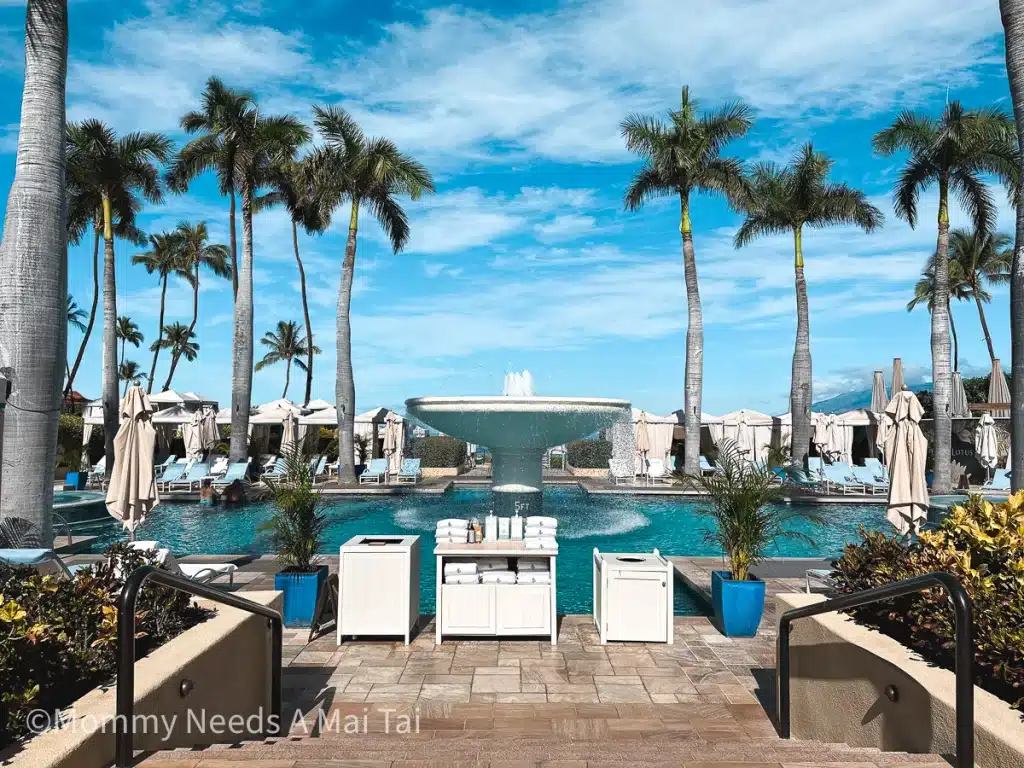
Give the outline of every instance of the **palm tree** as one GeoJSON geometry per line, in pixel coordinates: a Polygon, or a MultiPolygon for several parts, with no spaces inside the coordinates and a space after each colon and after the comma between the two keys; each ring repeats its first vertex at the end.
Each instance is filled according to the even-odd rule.
{"type": "Polygon", "coordinates": [[[322,221],[328,225],[334,209],[346,201],[350,203],[348,233],[339,290],[337,317],[337,372],[336,395],[339,423],[339,476],[342,481],[355,482],[353,441],[354,427],[355,390],[351,357],[350,307],[355,264],[359,212],[361,207],[367,206],[390,240],[395,254],[403,249],[409,238],[408,218],[396,198],[404,194],[416,201],[424,192],[433,193],[433,178],[423,165],[400,152],[394,143],[387,139],[366,137],[352,117],[340,107],[314,107],[315,125],[325,144],[311,154],[309,161],[322,221]]]}
{"type": "Polygon", "coordinates": [[[868,202],[864,193],[845,184],[831,182],[828,177],[834,162],[808,142],[784,169],[770,162],[758,164],[751,175],[749,199],[746,204],[746,218],[735,235],[734,241],[737,248],[745,246],[760,236],[792,233],[794,240],[794,257],[797,324],[792,370],[790,405],[792,417],[792,455],[795,462],[805,464],[811,436],[812,380],[809,321],[802,241],[804,227],[819,228],[847,224],[856,225],[866,232],[872,232],[883,224],[883,214],[868,202]]]}
{"type": "Polygon", "coordinates": [[[120,360],[124,362],[126,344],[130,343],[137,349],[144,340],[144,336],[140,331],[138,325],[127,316],[119,316],[117,322],[116,336],[121,342],[121,349],[120,360]]]}
{"type": "Polygon", "coordinates": [[[949,236],[950,254],[950,291],[952,295],[954,265],[958,268],[975,301],[991,361],[996,359],[994,347],[982,304],[991,302],[991,296],[985,289],[985,283],[996,285],[1009,283],[1013,252],[1013,241],[1010,235],[998,232],[994,234],[959,228],[951,231],[949,236]]]}
{"type": "MultiPolygon", "coordinates": [[[[272,169],[269,183],[273,191],[259,198],[257,209],[261,210],[276,204],[283,204],[291,216],[293,248],[300,280],[301,297],[307,339],[313,339],[307,294],[305,272],[299,249],[298,228],[300,223],[308,234],[322,234],[326,227],[314,199],[316,194],[308,164],[304,162],[286,162],[272,169]]],[[[313,375],[313,344],[306,347],[307,357],[305,366],[306,382],[303,404],[308,404],[311,398],[313,375]]]]}
{"type": "Polygon", "coordinates": [[[161,391],[170,389],[171,382],[180,358],[184,357],[189,362],[196,360],[200,346],[192,341],[196,336],[189,326],[176,322],[163,328],[160,340],[151,345],[151,350],[155,352],[158,347],[171,350],[171,364],[167,379],[161,391]]]}
{"type": "Polygon", "coordinates": [[[286,361],[286,379],[282,398],[286,398],[290,380],[290,370],[293,362],[301,370],[307,370],[307,363],[300,358],[308,355],[319,354],[321,350],[314,345],[307,345],[307,339],[300,335],[298,324],[293,321],[279,321],[277,325],[277,332],[267,331],[260,343],[269,348],[262,360],[256,363],[255,370],[259,371],[268,366],[282,361],[286,361]]]}
{"type": "Polygon", "coordinates": [[[79,308],[72,295],[68,293],[67,298],[67,323],[78,330],[84,332],[86,328],[86,324],[83,321],[86,316],[85,311],[79,308]]]}
{"type": "Polygon", "coordinates": [[[720,194],[733,203],[741,198],[745,188],[742,163],[737,159],[721,157],[721,152],[728,142],[746,135],[753,122],[753,110],[741,103],[731,104],[712,113],[698,114],[696,101],[691,100],[688,87],[683,87],[680,109],[670,112],[668,125],[647,117],[632,114],[622,124],[622,132],[628,149],[638,154],[644,162],[626,193],[625,208],[632,211],[640,209],[648,199],[677,194],[680,204],[680,228],[688,312],[685,381],[685,416],[684,473],[691,475],[699,475],[703,356],[703,323],[690,216],[691,193],[720,194]]]}
{"type": "Polygon", "coordinates": [[[932,489],[935,493],[948,493],[950,489],[951,438],[952,422],[949,410],[951,397],[950,340],[948,326],[949,290],[949,195],[954,194],[969,214],[976,231],[994,231],[996,208],[983,176],[993,173],[1012,189],[1016,189],[1020,166],[1020,151],[1013,133],[1013,124],[1008,115],[995,108],[967,110],[957,101],[950,101],[938,119],[906,110],[899,114],[893,124],[874,135],[873,146],[876,153],[886,157],[905,150],[909,155],[894,189],[894,212],[912,227],[916,227],[918,200],[921,192],[933,184],[938,185],[937,244],[935,251],[935,280],[931,332],[934,426],[934,469],[932,489]]]}
{"type": "Polygon", "coordinates": [[[217,174],[221,194],[229,197],[230,272],[232,279],[234,297],[238,292],[238,274],[236,224],[236,194],[239,190],[237,174],[239,170],[236,163],[240,137],[246,133],[245,125],[255,120],[257,115],[255,100],[248,92],[229,89],[218,77],[209,77],[201,99],[202,103],[200,110],[187,113],[181,120],[181,126],[188,134],[200,134],[182,148],[172,164],[167,176],[169,186],[176,191],[184,192],[192,180],[210,170],[217,174]]]}
{"type": "MultiPolygon", "coordinates": [[[[68,125],[69,144],[68,165],[74,164],[80,169],[82,181],[98,191],[101,199],[104,247],[104,314],[102,395],[107,456],[114,456],[113,443],[119,420],[116,321],[117,315],[113,217],[114,201],[118,201],[122,211],[132,207],[124,202],[137,194],[154,203],[162,201],[162,188],[156,163],[166,162],[173,147],[169,139],[157,133],[130,133],[118,138],[113,130],[96,119],[68,125]]],[[[112,470],[113,462],[107,462],[107,476],[112,470]]]]}
{"type": "Polygon", "coordinates": [[[196,225],[185,222],[179,223],[176,230],[179,239],[181,264],[181,268],[193,289],[193,317],[189,327],[189,331],[194,331],[198,318],[198,308],[200,277],[200,267],[205,267],[219,277],[226,278],[231,277],[230,250],[222,244],[208,244],[209,237],[205,220],[196,225]]]}
{"type": "MultiPolygon", "coordinates": [[[[1024,488],[1024,206],[1017,204],[1016,209],[1016,236],[1011,267],[1010,296],[1012,366],[1011,385],[1011,482],[1014,493],[1024,488]]],[[[1018,0],[1000,0],[1001,17],[1005,33],[1005,53],[1008,77],[1013,108],[1018,146],[1024,146],[1024,5],[1018,0]]],[[[1024,179],[1024,155],[1019,159],[1017,173],[1024,179]]]]}
{"type": "MultiPolygon", "coordinates": [[[[914,297],[907,305],[907,312],[911,311],[924,302],[930,314],[933,310],[934,298],[934,253],[929,259],[920,279],[916,283],[914,289],[914,297]]],[[[972,290],[965,280],[961,266],[954,261],[950,261],[949,270],[949,299],[968,300],[972,297],[972,290]]],[[[953,371],[959,370],[958,339],[951,308],[949,309],[949,321],[953,347],[953,371]]],[[[991,298],[989,294],[985,293],[985,302],[991,298]]]]}
{"type": "Polygon", "coordinates": [[[119,379],[125,382],[124,390],[121,397],[124,397],[127,393],[127,389],[131,383],[137,383],[148,378],[147,374],[141,371],[137,362],[129,360],[123,360],[119,366],[119,379]]]}
{"type": "Polygon", "coordinates": [[[180,235],[176,232],[153,235],[149,237],[150,247],[149,251],[133,256],[132,263],[143,265],[149,274],[158,274],[161,282],[161,293],[159,309],[157,342],[150,347],[154,353],[152,365],[148,376],[147,393],[151,393],[155,377],[159,351],[164,348],[160,343],[163,335],[165,304],[168,277],[173,274],[185,279],[189,279],[189,273],[185,268],[181,253],[180,235]]]}
{"type": "Polygon", "coordinates": [[[5,455],[0,492],[0,518],[22,518],[37,531],[42,541],[52,542],[52,507],[62,381],[66,364],[67,248],[64,126],[67,61],[67,0],[27,0],[25,74],[13,183],[9,192],[0,249],[0,340],[0,369],[13,384],[0,437],[5,455]]]}

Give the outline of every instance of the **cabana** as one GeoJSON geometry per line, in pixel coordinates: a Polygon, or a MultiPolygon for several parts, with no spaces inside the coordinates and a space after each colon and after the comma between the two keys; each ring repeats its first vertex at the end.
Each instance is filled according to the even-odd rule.
{"type": "MultiPolygon", "coordinates": [[[[354,419],[354,435],[364,437],[367,441],[367,455],[361,458],[365,461],[375,458],[383,458],[388,417],[392,416],[395,425],[397,442],[399,448],[397,454],[392,454],[391,461],[396,466],[395,473],[401,465],[401,460],[405,453],[404,449],[406,436],[405,422],[401,415],[384,407],[379,407],[357,415],[354,419]]],[[[319,408],[302,416],[298,420],[301,438],[304,429],[312,427],[317,429],[321,427],[336,428],[339,424],[337,408],[328,404],[327,408],[319,408]]],[[[360,457],[357,452],[353,459],[359,461],[360,457]]]]}
{"type": "MultiPolygon", "coordinates": [[[[286,416],[290,414],[299,421],[299,436],[300,443],[304,438],[307,430],[301,426],[301,418],[306,412],[302,407],[286,399],[279,399],[257,406],[250,408],[249,423],[249,443],[258,447],[258,453],[266,453],[272,434],[276,431],[280,432],[283,428],[286,416]]],[[[217,425],[230,425],[232,415],[231,408],[225,408],[218,412],[216,419],[217,425]]]]}
{"type": "Polygon", "coordinates": [[[722,440],[731,441],[738,449],[745,452],[745,457],[751,461],[758,461],[767,457],[767,453],[772,444],[772,437],[775,421],[773,417],[757,411],[746,409],[741,409],[721,416],[722,440]]]}
{"type": "Polygon", "coordinates": [[[218,408],[218,401],[203,396],[193,392],[179,393],[173,390],[166,390],[159,393],[148,395],[155,412],[175,407],[182,407],[191,412],[207,407],[218,408]]]}
{"type": "MultiPolygon", "coordinates": [[[[152,421],[156,429],[158,455],[166,455],[177,432],[186,424],[191,424],[196,413],[204,415],[209,411],[216,411],[219,402],[191,392],[179,393],[173,390],[166,391],[149,396],[154,410],[152,421]]],[[[101,398],[88,403],[83,413],[83,450],[88,446],[94,427],[103,425],[103,408],[101,398]]],[[[224,409],[228,416],[226,423],[230,424],[230,409],[224,409]]]]}
{"type": "Polygon", "coordinates": [[[675,414],[668,416],[659,416],[637,408],[632,408],[632,427],[634,434],[642,413],[646,415],[647,430],[649,445],[647,456],[648,460],[655,459],[663,461],[666,467],[673,467],[670,456],[675,427],[678,423],[675,414]]]}
{"type": "MultiPolygon", "coordinates": [[[[714,416],[701,411],[700,418],[701,423],[700,454],[705,455],[712,451],[723,437],[724,429],[722,417],[714,416]]],[[[671,413],[675,423],[672,439],[685,442],[685,411],[680,409],[671,413]]]]}

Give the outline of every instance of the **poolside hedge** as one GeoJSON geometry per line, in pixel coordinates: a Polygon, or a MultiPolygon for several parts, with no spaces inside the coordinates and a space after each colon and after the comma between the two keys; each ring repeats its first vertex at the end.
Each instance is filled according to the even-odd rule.
{"type": "MultiPolygon", "coordinates": [[[[993,504],[977,496],[953,508],[934,531],[923,531],[913,545],[877,532],[862,531],[862,542],[848,545],[836,566],[835,576],[843,593],[849,593],[936,571],[948,571],[958,578],[970,595],[974,604],[974,638],[977,684],[1024,711],[1024,491],[1001,503],[993,504]]],[[[947,669],[954,669],[955,623],[953,612],[945,593],[937,589],[868,606],[852,612],[856,620],[874,627],[921,654],[927,660],[947,669]]]]}
{"type": "Polygon", "coordinates": [[[567,444],[567,455],[569,465],[581,469],[600,469],[608,467],[608,463],[612,456],[612,445],[609,441],[601,440],[579,440],[567,444]]]}
{"type": "Polygon", "coordinates": [[[422,468],[452,468],[461,466],[467,461],[467,446],[466,442],[453,437],[443,436],[430,436],[413,439],[411,449],[411,457],[420,459],[422,468]]]}

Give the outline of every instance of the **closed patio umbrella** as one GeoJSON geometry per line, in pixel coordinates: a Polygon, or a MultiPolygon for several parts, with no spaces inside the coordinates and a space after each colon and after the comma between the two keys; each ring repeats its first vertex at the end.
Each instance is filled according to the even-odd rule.
{"type": "Polygon", "coordinates": [[[220,440],[219,430],[216,423],[216,412],[212,407],[208,407],[204,411],[202,419],[202,430],[201,428],[203,450],[212,450],[220,440]]]}
{"type": "Polygon", "coordinates": [[[297,420],[295,415],[291,410],[285,413],[282,423],[283,428],[280,449],[281,455],[287,455],[291,453],[295,450],[297,443],[297,420]]]}
{"type": "Polygon", "coordinates": [[[892,381],[890,389],[893,398],[905,387],[902,362],[901,358],[894,358],[892,374],[892,381]]]}
{"type": "Polygon", "coordinates": [[[741,414],[737,420],[736,433],[736,448],[742,456],[752,462],[755,458],[753,429],[749,426],[745,415],[741,414]]]}
{"type": "Polygon", "coordinates": [[[400,447],[398,435],[398,426],[393,413],[389,412],[385,424],[385,431],[383,449],[384,454],[388,461],[389,472],[395,474],[399,472],[401,468],[401,462],[400,447]]]}
{"type": "Polygon", "coordinates": [[[889,397],[886,390],[883,372],[880,370],[874,371],[871,400],[869,411],[877,415],[884,413],[889,401],[889,397]]]}
{"type": "Polygon", "coordinates": [[[968,401],[961,374],[957,371],[952,373],[952,385],[951,418],[963,419],[971,417],[968,401]]]}
{"type": "Polygon", "coordinates": [[[996,466],[998,457],[998,438],[993,417],[989,413],[984,413],[979,420],[975,433],[975,450],[979,463],[986,469],[986,482],[989,477],[989,471],[996,466]]]}
{"type": "Polygon", "coordinates": [[[821,415],[813,425],[812,440],[817,449],[819,456],[825,456],[826,454],[831,432],[827,415],[821,415]]]}
{"type": "Polygon", "coordinates": [[[636,450],[639,460],[639,474],[647,475],[647,465],[646,460],[651,447],[646,412],[641,411],[636,427],[636,450]]]}
{"type": "Polygon", "coordinates": [[[889,431],[885,451],[889,474],[890,484],[887,506],[887,517],[902,535],[912,530],[916,532],[922,521],[926,520],[929,499],[925,473],[927,442],[918,424],[923,416],[923,408],[915,395],[911,391],[903,390],[896,393],[887,407],[886,413],[893,420],[893,428],[889,431]]]}
{"type": "MultiPolygon", "coordinates": [[[[1003,404],[1010,405],[1011,399],[1005,376],[1001,370],[1000,359],[995,359],[992,363],[992,372],[990,378],[988,401],[991,404],[1003,404]]],[[[994,418],[1008,418],[1010,414],[1008,409],[990,412],[994,418]]]]}
{"type": "Polygon", "coordinates": [[[182,425],[183,437],[185,448],[185,453],[190,460],[197,460],[201,457],[203,450],[202,427],[202,415],[200,411],[193,412],[189,421],[182,425]]]}
{"type": "Polygon", "coordinates": [[[107,511],[122,523],[133,535],[136,528],[160,501],[154,478],[153,456],[156,438],[155,430],[151,420],[153,409],[148,397],[138,385],[133,385],[122,402],[120,426],[114,440],[114,462],[106,498],[107,511]]]}

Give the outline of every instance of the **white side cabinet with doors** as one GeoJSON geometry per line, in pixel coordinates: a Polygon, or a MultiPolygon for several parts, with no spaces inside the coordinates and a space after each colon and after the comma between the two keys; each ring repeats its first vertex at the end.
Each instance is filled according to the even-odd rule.
{"type": "Polygon", "coordinates": [[[602,645],[612,641],[653,642],[673,643],[673,582],[674,572],[672,564],[655,549],[650,553],[601,553],[596,547],[593,552],[593,610],[602,645]]]}

